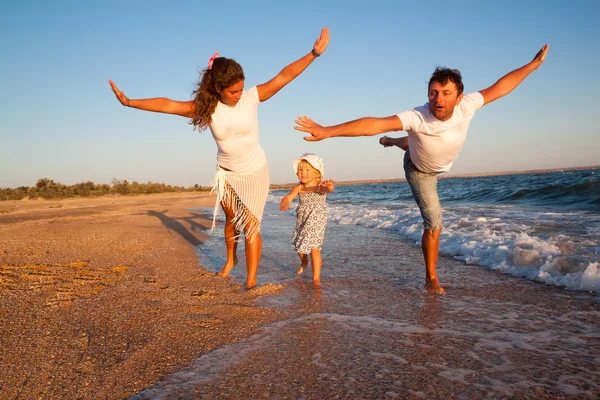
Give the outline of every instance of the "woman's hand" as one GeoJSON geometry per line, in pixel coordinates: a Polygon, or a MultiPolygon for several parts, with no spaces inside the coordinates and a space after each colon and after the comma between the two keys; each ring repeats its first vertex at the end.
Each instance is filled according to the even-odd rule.
{"type": "Polygon", "coordinates": [[[326,49],[328,45],[329,39],[330,41],[329,31],[328,27],[326,27],[321,30],[321,34],[319,38],[318,39],[317,38],[313,47],[313,52],[317,55],[315,56],[320,56],[326,49]]]}
{"type": "Polygon", "coordinates": [[[281,200],[280,205],[280,211],[285,211],[289,210],[289,201],[287,197],[285,197],[281,200]]]}
{"type": "Polygon", "coordinates": [[[113,81],[109,80],[108,81],[117,99],[121,104],[125,106],[129,106],[130,100],[125,96],[123,92],[119,90],[113,81]]]}

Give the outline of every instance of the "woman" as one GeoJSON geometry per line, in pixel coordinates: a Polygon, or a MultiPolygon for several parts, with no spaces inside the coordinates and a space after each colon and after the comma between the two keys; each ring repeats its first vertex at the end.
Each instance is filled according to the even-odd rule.
{"type": "Polygon", "coordinates": [[[237,237],[244,231],[247,272],[246,289],[256,287],[256,278],[262,247],[260,224],[269,188],[268,166],[264,152],[259,143],[258,133],[257,106],[270,98],[299,75],[318,57],[326,50],[329,40],[329,31],[326,26],[308,54],[287,66],[272,79],[266,83],[244,90],[245,77],[241,66],[232,59],[221,57],[216,53],[209,59],[208,66],[203,72],[197,88],[194,92],[194,101],[176,101],[165,98],[130,99],[109,79],[111,88],[122,105],[143,110],[179,115],[191,119],[191,124],[200,131],[209,128],[218,147],[218,166],[214,184],[217,195],[213,224],[214,228],[219,203],[223,209],[226,219],[224,230],[227,253],[227,261],[218,275],[226,277],[237,262],[237,237]]]}

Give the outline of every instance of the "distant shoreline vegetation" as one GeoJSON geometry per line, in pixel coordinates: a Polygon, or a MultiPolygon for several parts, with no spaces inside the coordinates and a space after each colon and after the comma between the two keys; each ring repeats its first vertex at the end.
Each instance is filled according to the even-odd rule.
{"type": "Polygon", "coordinates": [[[189,187],[175,186],[154,182],[140,183],[136,181],[130,182],[126,180],[121,180],[113,179],[112,184],[96,184],[90,181],[78,183],[70,186],[59,183],[47,178],[42,178],[37,181],[36,185],[31,187],[5,188],[0,189],[0,201],[5,200],[21,200],[26,198],[33,199],[58,199],[76,197],[94,197],[110,195],[130,195],[164,193],[199,192],[209,191],[213,188],[206,186],[194,185],[189,187]]]}
{"type": "MultiPolygon", "coordinates": [[[[114,179],[111,184],[95,184],[91,181],[79,183],[69,186],[59,183],[47,178],[43,178],[38,180],[34,187],[19,187],[15,189],[7,188],[0,188],[0,201],[5,200],[40,199],[57,199],[75,197],[94,197],[110,195],[133,195],[163,193],[202,192],[210,191],[213,187],[207,186],[201,186],[197,184],[189,187],[175,186],[154,182],[140,183],[136,181],[131,182],[114,179]]],[[[600,169],[600,165],[591,166],[560,168],[532,170],[466,174],[457,175],[447,174],[438,175],[440,179],[471,178],[490,176],[531,174],[538,174],[580,170],[591,170],[600,169]]],[[[401,182],[406,180],[403,178],[361,180],[336,182],[336,186],[343,186],[369,184],[401,182]]],[[[298,183],[286,183],[282,184],[271,184],[269,189],[274,190],[289,189],[298,183]]]]}

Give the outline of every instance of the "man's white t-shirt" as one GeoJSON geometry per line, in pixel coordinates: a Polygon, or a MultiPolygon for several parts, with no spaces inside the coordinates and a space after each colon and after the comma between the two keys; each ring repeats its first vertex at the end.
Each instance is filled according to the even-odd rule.
{"type": "Polygon", "coordinates": [[[260,167],[266,162],[265,154],[259,143],[259,134],[257,109],[260,102],[256,85],[248,90],[244,90],[240,99],[236,105],[232,107],[224,104],[219,101],[212,116],[212,120],[209,127],[218,148],[217,161],[220,166],[233,172],[241,172],[260,167]]]}
{"type": "Polygon", "coordinates": [[[478,91],[464,96],[460,103],[455,107],[452,117],[446,121],[440,121],[431,113],[428,103],[414,109],[401,112],[397,114],[403,124],[403,128],[408,134],[408,142],[411,160],[418,170],[428,173],[448,172],[462,148],[467,135],[467,131],[475,112],[483,106],[484,98],[478,91]]]}

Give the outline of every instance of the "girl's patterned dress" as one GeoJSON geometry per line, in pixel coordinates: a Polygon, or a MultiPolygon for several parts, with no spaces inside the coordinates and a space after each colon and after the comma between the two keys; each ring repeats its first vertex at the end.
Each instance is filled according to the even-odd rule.
{"type": "Polygon", "coordinates": [[[310,254],[312,249],[321,250],[324,239],[327,219],[326,212],[326,194],[315,192],[301,192],[299,195],[299,204],[296,211],[297,215],[297,221],[295,230],[293,236],[293,246],[298,253],[306,254],[310,254]]]}

